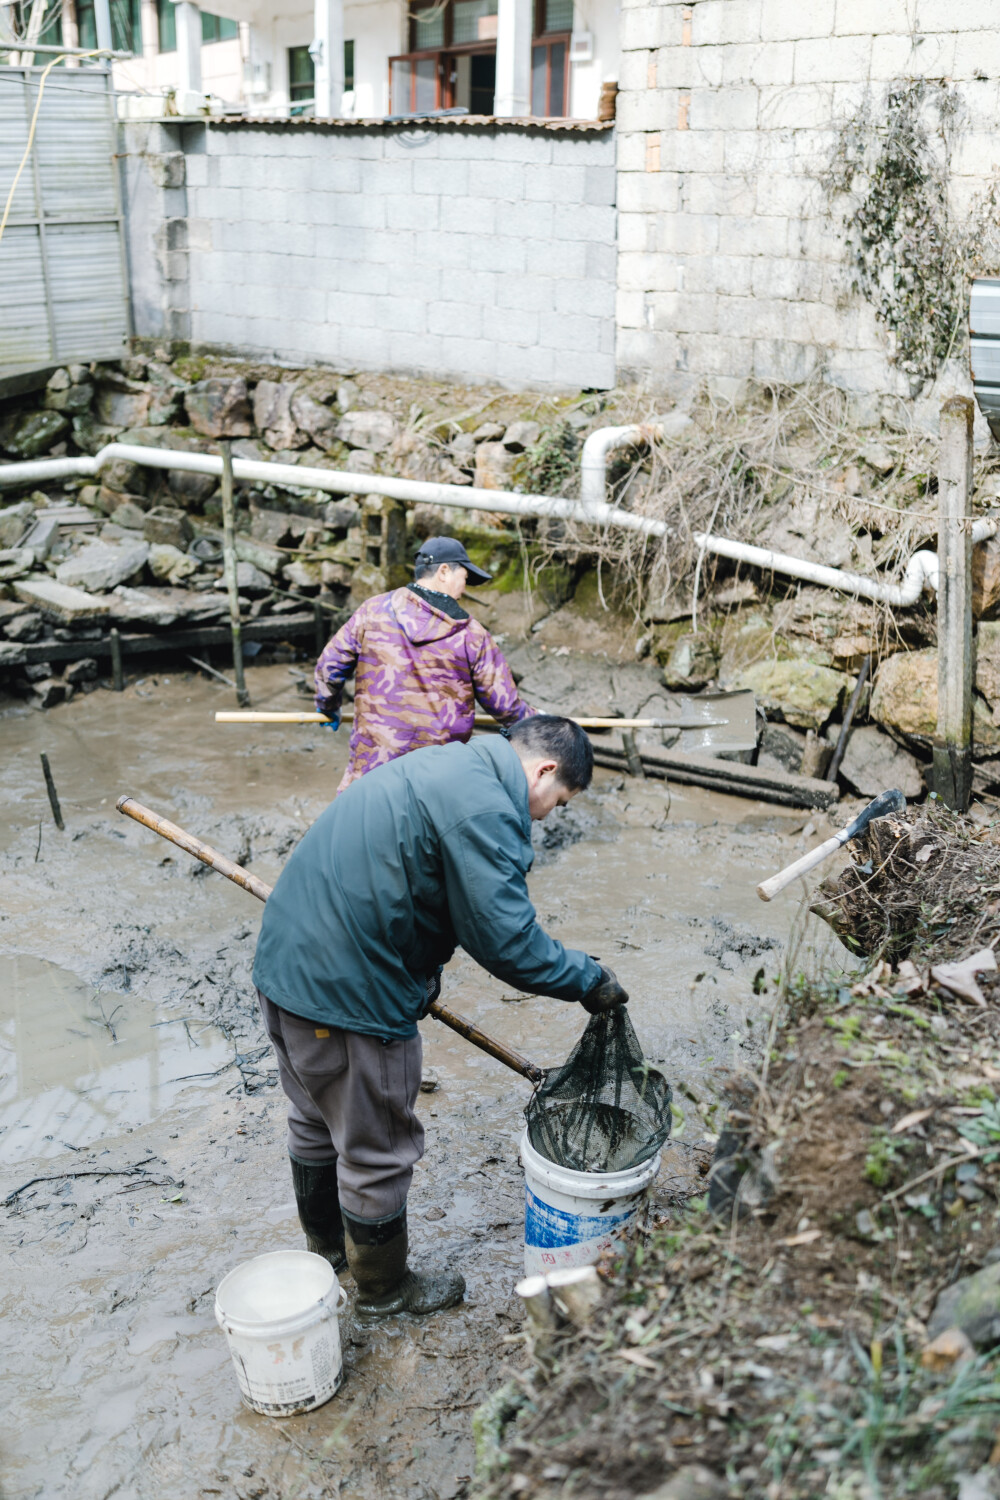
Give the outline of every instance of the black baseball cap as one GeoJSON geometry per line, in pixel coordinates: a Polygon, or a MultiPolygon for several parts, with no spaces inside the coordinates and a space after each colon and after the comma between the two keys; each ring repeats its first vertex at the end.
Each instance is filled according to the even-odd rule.
{"type": "Polygon", "coordinates": [[[422,543],[416,557],[416,563],[432,564],[435,569],[442,564],[447,564],[451,567],[461,566],[466,569],[468,576],[468,583],[472,585],[483,585],[492,582],[492,575],[473,564],[464,547],[458,540],[448,537],[430,537],[422,543]]]}

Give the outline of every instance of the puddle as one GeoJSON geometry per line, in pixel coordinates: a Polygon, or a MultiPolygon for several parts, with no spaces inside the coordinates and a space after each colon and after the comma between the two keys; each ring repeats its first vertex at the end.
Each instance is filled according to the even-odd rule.
{"type": "Polygon", "coordinates": [[[147,1125],[174,1106],[186,1091],[213,1086],[232,1059],[232,1047],[215,1027],[180,1015],[158,1016],[140,996],[98,989],[52,963],[25,955],[0,956],[0,1165],[46,1160],[147,1125]]]}

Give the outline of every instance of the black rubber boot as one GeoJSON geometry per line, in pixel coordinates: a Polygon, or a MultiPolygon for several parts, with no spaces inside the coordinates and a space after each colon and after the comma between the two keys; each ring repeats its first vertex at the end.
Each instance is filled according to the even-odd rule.
{"type": "Polygon", "coordinates": [[[465,1295],[465,1280],[459,1273],[447,1271],[430,1274],[416,1274],[407,1267],[408,1241],[406,1207],[393,1219],[376,1222],[361,1220],[344,1214],[348,1265],[357,1285],[356,1313],[363,1319],[383,1318],[404,1312],[422,1316],[456,1305],[465,1295]]]}
{"type": "Polygon", "coordinates": [[[326,1258],[338,1274],[347,1268],[344,1225],[339,1202],[336,1162],[319,1164],[304,1163],[290,1157],[293,1184],[300,1222],[306,1236],[308,1250],[326,1258]]]}

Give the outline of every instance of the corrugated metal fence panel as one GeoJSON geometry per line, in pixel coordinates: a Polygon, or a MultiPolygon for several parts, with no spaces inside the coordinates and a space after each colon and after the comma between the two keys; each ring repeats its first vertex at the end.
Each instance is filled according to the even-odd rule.
{"type": "MultiPolygon", "coordinates": [[[[104,74],[93,74],[79,68],[70,88],[62,82],[70,74],[51,75],[45,91],[36,134],[35,146],[42,197],[47,218],[116,215],[118,204],[114,154],[114,130],[110,115],[111,99],[104,84],[104,74]]],[[[33,110],[38,86],[34,82],[30,88],[31,106],[33,110]]]]}
{"type": "Polygon", "coordinates": [[[102,352],[120,350],[123,331],[127,326],[127,311],[122,280],[118,225],[114,222],[50,226],[47,230],[48,267],[57,345],[54,356],[61,362],[92,359],[102,352]]]}
{"type": "MultiPolygon", "coordinates": [[[[28,138],[29,119],[26,106],[26,94],[23,73],[8,69],[0,69],[0,200],[0,212],[22,158],[28,138]]],[[[29,162],[21,176],[15,195],[9,223],[36,218],[36,208],[33,173],[29,162]]]]}
{"type": "Polygon", "coordinates": [[[8,225],[0,246],[0,370],[4,364],[22,367],[51,363],[49,331],[39,229],[35,226],[8,225]]]}
{"type": "MultiPolygon", "coordinates": [[[[120,355],[128,338],[128,304],[117,179],[115,120],[108,72],[102,69],[59,69],[50,74],[43,93],[33,147],[17,190],[15,209],[0,245],[0,372],[120,355]]],[[[0,198],[5,180],[9,186],[24,153],[41,70],[0,68],[0,198]]]]}

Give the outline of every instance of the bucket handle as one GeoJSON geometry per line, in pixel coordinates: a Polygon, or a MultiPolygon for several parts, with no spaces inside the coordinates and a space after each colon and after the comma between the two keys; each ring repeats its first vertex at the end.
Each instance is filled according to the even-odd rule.
{"type": "Polygon", "coordinates": [[[345,1288],[338,1281],[337,1294],[338,1292],[335,1311],[338,1315],[346,1307],[348,1300],[348,1295],[345,1288]]]}

